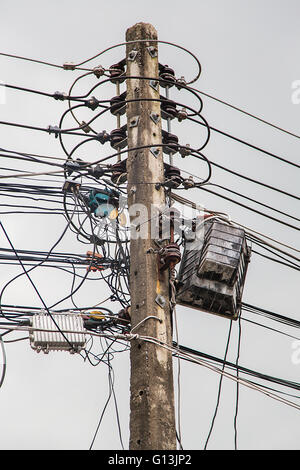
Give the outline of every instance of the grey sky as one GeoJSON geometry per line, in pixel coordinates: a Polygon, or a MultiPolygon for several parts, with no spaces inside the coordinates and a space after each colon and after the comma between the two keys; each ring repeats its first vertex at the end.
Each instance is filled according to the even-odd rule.
{"type": "MultiPolygon", "coordinates": [[[[111,45],[124,41],[126,29],[139,21],[152,23],[158,31],[159,39],[176,43],[192,51],[202,63],[202,73],[195,87],[242,108],[293,132],[300,134],[300,105],[291,104],[292,82],[300,78],[299,54],[300,8],[298,0],[247,0],[151,1],[105,2],[88,0],[84,2],[21,0],[15,2],[1,1],[1,51],[61,64],[67,61],[78,62],[111,45]]],[[[0,448],[5,449],[85,449],[89,446],[108,393],[107,366],[92,367],[79,357],[60,352],[38,356],[25,342],[7,344],[7,375],[0,393],[0,448]]],[[[238,440],[240,449],[299,449],[300,412],[240,386],[238,440]]],[[[215,405],[219,376],[199,366],[181,362],[181,413],[183,445],[185,449],[203,449],[215,405]]],[[[249,268],[243,301],[299,319],[299,279],[296,272],[253,255],[249,268]]],[[[210,141],[204,152],[207,157],[223,165],[297,195],[299,179],[295,169],[213,132],[210,141]]],[[[300,365],[291,364],[292,339],[243,322],[240,364],[262,372],[299,382],[300,365]]],[[[211,125],[293,161],[298,161],[299,145],[297,140],[211,100],[204,98],[203,115],[211,125]]],[[[181,344],[223,357],[229,325],[228,320],[178,306],[179,340],[181,344]]],[[[0,56],[0,81],[50,92],[67,90],[76,75],[71,72],[0,56]]],[[[48,250],[63,230],[64,222],[55,216],[6,215],[1,218],[16,248],[48,250]]],[[[24,123],[44,127],[57,124],[66,104],[38,96],[7,89],[6,105],[0,105],[1,120],[24,123]]],[[[208,193],[193,190],[182,194],[212,209],[230,213],[232,219],[299,249],[299,237],[296,232],[208,193]]],[[[19,151],[64,156],[57,140],[48,134],[0,126],[0,146],[19,151]]],[[[212,181],[238,191],[297,216],[300,212],[294,200],[214,169],[212,181]]],[[[224,379],[220,407],[209,449],[233,449],[233,419],[235,404],[235,383],[224,379]]],[[[127,353],[119,353],[112,361],[124,443],[128,446],[129,385],[129,359],[127,353]]],[[[49,305],[71,290],[71,277],[46,268],[31,275],[49,305]]],[[[159,48],[159,61],[174,68],[176,76],[192,77],[196,71],[195,63],[182,52],[162,44],[159,48]]],[[[119,449],[120,445],[113,401],[105,414],[94,449],[119,449]]],[[[23,277],[8,288],[4,296],[4,303],[40,306],[37,296],[23,277]]],[[[76,297],[78,304],[95,304],[110,295],[102,283],[88,282],[76,297]]],[[[197,126],[184,122],[173,127],[181,143],[195,145],[203,140],[203,132],[197,126]]],[[[74,234],[69,233],[58,248],[62,251],[85,253],[87,247],[78,243],[74,234]]],[[[107,67],[124,57],[124,48],[118,48],[93,62],[107,67]]],[[[182,169],[204,176],[205,168],[191,160],[178,158],[176,162],[182,169]]],[[[14,266],[0,270],[0,286],[21,270],[14,266]]],[[[228,360],[235,362],[238,326],[235,322],[228,360]]],[[[105,155],[105,150],[92,147],[85,150],[86,159],[93,160],[105,155]]],[[[99,124],[101,130],[115,128],[115,121],[109,117],[99,124]]],[[[114,97],[115,88],[107,85],[101,96],[114,97]]],[[[273,326],[271,322],[248,314],[247,318],[273,326]]],[[[12,161],[14,168],[35,169],[12,161]]],[[[279,325],[280,330],[295,334],[295,330],[279,325]]],[[[187,98],[171,89],[171,97],[187,98]]],[[[77,90],[88,90],[89,80],[77,90]]],[[[1,233],[1,246],[8,247],[1,233]]]]}

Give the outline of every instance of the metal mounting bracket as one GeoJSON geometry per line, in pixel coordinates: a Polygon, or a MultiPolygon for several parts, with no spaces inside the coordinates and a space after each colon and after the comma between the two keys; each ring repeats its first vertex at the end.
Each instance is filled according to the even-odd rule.
{"type": "Polygon", "coordinates": [[[129,126],[130,128],[138,126],[139,121],[140,117],[139,114],[138,116],[134,116],[130,119],[129,126]]]}
{"type": "Polygon", "coordinates": [[[133,61],[135,60],[138,53],[138,51],[133,49],[133,51],[132,49],[128,55],[128,60],[133,61]]]}
{"type": "Polygon", "coordinates": [[[157,80],[150,80],[149,83],[150,87],[151,87],[156,91],[158,91],[158,87],[159,83],[157,80]]]}
{"type": "Polygon", "coordinates": [[[159,156],[160,150],[158,147],[152,147],[151,146],[150,151],[154,156],[156,159],[159,156]]]}
{"type": "Polygon", "coordinates": [[[152,112],[151,111],[150,116],[151,120],[156,124],[158,124],[159,120],[160,122],[160,118],[159,114],[152,112]]]}
{"type": "Polygon", "coordinates": [[[157,48],[153,46],[149,46],[148,48],[147,46],[147,49],[149,53],[149,55],[153,58],[157,57],[158,56],[157,49],[157,48]]]}
{"type": "Polygon", "coordinates": [[[155,302],[162,308],[164,308],[166,304],[166,300],[163,296],[159,294],[155,299],[155,302]]]}

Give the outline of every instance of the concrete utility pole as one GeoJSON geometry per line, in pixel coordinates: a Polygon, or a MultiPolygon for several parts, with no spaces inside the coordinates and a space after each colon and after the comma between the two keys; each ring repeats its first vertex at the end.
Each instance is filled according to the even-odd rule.
{"type": "MultiPolygon", "coordinates": [[[[151,236],[151,223],[158,224],[157,218],[150,221],[152,205],[165,206],[165,195],[163,187],[157,187],[153,182],[164,182],[164,172],[162,147],[154,147],[162,143],[160,101],[146,101],[160,98],[158,75],[158,43],[150,39],[157,40],[157,32],[151,24],[139,23],[126,30],[126,41],[137,41],[127,44],[126,56],[127,62],[127,76],[140,77],[151,77],[155,80],[137,78],[127,79],[127,100],[137,100],[127,104],[128,146],[127,172],[128,176],[128,205],[132,213],[135,204],[139,204],[139,221],[141,238],[131,239],[130,250],[130,265],[131,321],[132,329],[137,325],[135,333],[152,337],[171,345],[172,339],[169,299],[169,270],[160,272],[157,255],[149,252],[158,248],[151,236]],[[148,145],[152,147],[129,151],[133,148],[148,145]],[[149,318],[145,320],[149,315],[160,318],[149,318]]],[[[132,450],[153,450],[176,449],[176,441],[172,357],[171,352],[156,345],[138,339],[131,342],[131,350],[130,446],[132,450]]],[[[135,214],[131,213],[131,224],[136,224],[135,214]]]]}

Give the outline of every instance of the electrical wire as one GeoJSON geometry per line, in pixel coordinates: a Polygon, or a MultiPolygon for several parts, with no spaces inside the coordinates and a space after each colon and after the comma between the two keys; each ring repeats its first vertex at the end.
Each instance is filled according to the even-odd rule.
{"type": "Polygon", "coordinates": [[[0,388],[1,388],[4,382],[5,377],[6,373],[6,363],[7,363],[6,359],[6,355],[3,338],[3,335],[0,335],[0,342],[2,353],[3,358],[2,371],[0,379],[0,388]]]}
{"type": "MultiPolygon", "coordinates": [[[[211,423],[204,447],[204,450],[207,450],[208,443],[212,433],[214,426],[220,402],[222,386],[223,378],[223,374],[220,375],[218,390],[216,406],[215,409],[211,423]]],[[[229,347],[232,328],[232,319],[230,322],[227,340],[226,345],[223,362],[222,368],[222,372],[224,371],[228,352],[229,347]]]]}
{"type": "Polygon", "coordinates": [[[239,361],[240,357],[241,339],[241,314],[238,319],[238,340],[237,353],[235,365],[236,367],[236,375],[237,379],[236,386],[236,401],[234,419],[234,449],[237,450],[237,440],[238,434],[237,427],[237,423],[239,404],[239,385],[240,387],[239,380],[239,361]]]}
{"type": "Polygon", "coordinates": [[[233,105],[227,102],[212,95],[202,91],[193,87],[192,89],[200,94],[220,103],[250,117],[254,118],[254,119],[263,123],[288,135],[298,138],[300,138],[300,136],[283,128],[268,121],[241,108],[233,105]]]}

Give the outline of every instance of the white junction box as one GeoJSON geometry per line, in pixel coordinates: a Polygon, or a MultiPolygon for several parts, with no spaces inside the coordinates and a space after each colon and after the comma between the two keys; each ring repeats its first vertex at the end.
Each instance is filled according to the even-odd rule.
{"type": "Polygon", "coordinates": [[[51,316],[47,313],[42,313],[31,316],[31,325],[33,329],[30,334],[30,344],[32,348],[38,352],[42,351],[47,353],[51,350],[62,351],[68,351],[72,353],[80,352],[85,347],[86,341],[86,335],[83,320],[81,315],[71,313],[65,314],[52,314],[51,316]]]}

